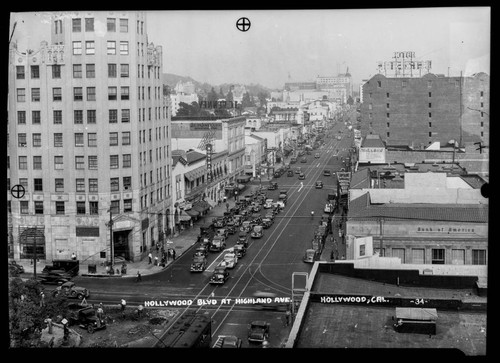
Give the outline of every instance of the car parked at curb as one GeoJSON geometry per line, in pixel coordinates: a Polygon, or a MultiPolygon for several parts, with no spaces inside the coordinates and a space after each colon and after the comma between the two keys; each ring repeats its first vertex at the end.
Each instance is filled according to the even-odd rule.
{"type": "Polygon", "coordinates": [[[53,297],[62,296],[60,295],[70,298],[75,298],[81,300],[90,296],[88,289],[78,286],[74,282],[68,281],[57,287],[52,293],[53,297]]]}

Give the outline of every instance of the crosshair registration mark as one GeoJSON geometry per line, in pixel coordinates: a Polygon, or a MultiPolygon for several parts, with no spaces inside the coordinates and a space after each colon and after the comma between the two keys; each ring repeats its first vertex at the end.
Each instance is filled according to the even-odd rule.
{"type": "Polygon", "coordinates": [[[11,189],[11,194],[14,198],[19,199],[24,197],[25,193],[25,189],[23,185],[17,184],[19,185],[14,185],[11,189]]]}
{"type": "Polygon", "coordinates": [[[245,17],[242,17],[237,20],[236,25],[237,29],[243,32],[244,32],[248,31],[251,25],[251,23],[249,19],[245,17]]]}

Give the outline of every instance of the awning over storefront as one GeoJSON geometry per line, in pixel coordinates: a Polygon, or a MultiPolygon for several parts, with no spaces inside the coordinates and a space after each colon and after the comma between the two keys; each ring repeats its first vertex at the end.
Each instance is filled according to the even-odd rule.
{"type": "Polygon", "coordinates": [[[188,215],[192,217],[196,217],[199,216],[200,213],[196,210],[192,208],[188,210],[184,210],[184,212],[188,215]]]}
{"type": "Polygon", "coordinates": [[[241,175],[236,178],[236,181],[240,183],[244,183],[250,181],[251,176],[249,175],[241,175]]]}
{"type": "Polygon", "coordinates": [[[201,213],[203,213],[211,208],[208,202],[204,201],[199,201],[195,203],[194,202],[192,210],[193,209],[201,213]]]}
{"type": "Polygon", "coordinates": [[[238,188],[240,191],[244,189],[245,187],[246,186],[242,184],[238,184],[238,188]]]}
{"type": "Polygon", "coordinates": [[[191,216],[185,215],[180,215],[179,217],[179,221],[189,221],[191,220],[191,216]]]}
{"type": "Polygon", "coordinates": [[[201,177],[206,174],[207,170],[206,167],[202,167],[194,170],[192,170],[184,174],[185,178],[191,181],[195,181],[196,179],[201,177]]]}

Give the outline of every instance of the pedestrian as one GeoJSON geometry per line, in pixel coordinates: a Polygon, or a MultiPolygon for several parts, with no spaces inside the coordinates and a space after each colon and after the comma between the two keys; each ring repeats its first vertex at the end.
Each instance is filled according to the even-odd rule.
{"type": "Polygon", "coordinates": [[[104,314],[102,307],[102,302],[97,309],[96,314],[96,315],[99,320],[102,320],[103,318],[103,312],[104,314]]]}
{"type": "Polygon", "coordinates": [[[76,260],[77,258],[75,253],[73,252],[71,256],[72,261],[73,260],[76,260]]]}
{"type": "Polygon", "coordinates": [[[120,302],[122,315],[124,317],[125,315],[126,301],[125,299],[121,299],[121,304],[120,302]]]}
{"type": "Polygon", "coordinates": [[[142,281],[142,277],[140,272],[138,269],[137,273],[136,282],[138,282],[142,281]]]}
{"type": "Polygon", "coordinates": [[[226,210],[229,211],[229,203],[226,203],[226,210]]]}
{"type": "Polygon", "coordinates": [[[141,303],[138,307],[137,311],[139,319],[142,315],[142,314],[144,307],[141,303]]]}
{"type": "Polygon", "coordinates": [[[41,291],[40,296],[40,307],[41,307],[45,306],[45,295],[43,291],[41,291]]]}
{"type": "Polygon", "coordinates": [[[176,256],[176,252],[173,248],[172,251],[172,257],[175,262],[176,256]]]}
{"type": "Polygon", "coordinates": [[[158,256],[155,256],[155,260],[154,265],[157,266],[159,265],[158,260],[158,256]]]}
{"type": "Polygon", "coordinates": [[[48,317],[43,321],[46,323],[47,323],[48,330],[48,334],[53,334],[53,327],[52,318],[51,320],[50,316],[46,316],[48,317]]]}
{"type": "Polygon", "coordinates": [[[152,256],[151,251],[148,255],[149,260],[148,264],[152,264],[152,256]]]}
{"type": "Polygon", "coordinates": [[[287,309],[286,314],[286,326],[289,326],[291,322],[291,313],[289,309],[287,309]]]}
{"type": "Polygon", "coordinates": [[[227,199],[227,198],[225,195],[223,198],[223,202],[225,203],[227,199]]]}
{"type": "Polygon", "coordinates": [[[334,250],[332,249],[330,256],[330,260],[331,258],[332,262],[335,258],[334,250]]]}

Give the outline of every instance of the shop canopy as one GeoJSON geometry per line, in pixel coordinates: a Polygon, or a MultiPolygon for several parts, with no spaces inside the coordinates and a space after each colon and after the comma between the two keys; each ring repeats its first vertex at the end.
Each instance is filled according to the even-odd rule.
{"type": "Polygon", "coordinates": [[[251,176],[247,175],[241,175],[236,178],[236,180],[237,182],[242,183],[250,181],[251,176]]]}
{"type": "Polygon", "coordinates": [[[204,201],[199,201],[195,203],[194,202],[192,210],[193,209],[201,213],[202,213],[210,209],[210,205],[208,202],[204,201]]]}
{"type": "Polygon", "coordinates": [[[179,217],[179,221],[189,221],[191,220],[191,216],[187,215],[180,215],[179,217]]]}
{"type": "Polygon", "coordinates": [[[192,208],[188,210],[184,210],[185,213],[190,216],[193,217],[199,216],[200,213],[196,210],[192,208]]]}

